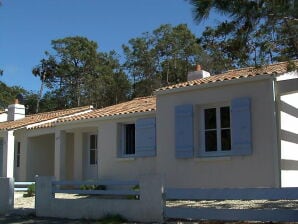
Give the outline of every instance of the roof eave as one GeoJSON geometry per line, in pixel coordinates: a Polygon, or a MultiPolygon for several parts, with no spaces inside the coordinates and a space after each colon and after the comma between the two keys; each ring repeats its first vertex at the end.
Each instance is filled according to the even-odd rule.
{"type": "Polygon", "coordinates": [[[58,122],[54,125],[58,127],[64,125],[68,125],[84,123],[88,122],[101,121],[112,120],[117,119],[130,118],[135,116],[137,117],[150,115],[154,115],[156,114],[156,110],[150,110],[152,111],[139,112],[122,114],[118,115],[107,116],[101,117],[91,118],[69,121],[62,122],[58,122]]]}
{"type": "Polygon", "coordinates": [[[261,75],[246,77],[239,78],[227,80],[211,82],[197,85],[181,87],[177,88],[155,91],[155,95],[165,95],[170,94],[183,92],[192,91],[200,89],[214,88],[214,87],[230,85],[238,84],[246,82],[252,82],[264,80],[268,79],[272,79],[276,76],[273,74],[264,74],[266,75],[261,75]]]}

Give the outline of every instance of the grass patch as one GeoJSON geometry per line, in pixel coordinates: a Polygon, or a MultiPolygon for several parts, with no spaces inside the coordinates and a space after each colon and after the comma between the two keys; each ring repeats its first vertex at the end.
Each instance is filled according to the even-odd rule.
{"type": "Polygon", "coordinates": [[[95,223],[100,224],[118,224],[123,223],[128,221],[123,217],[120,215],[112,215],[110,214],[105,216],[97,222],[95,223]]]}

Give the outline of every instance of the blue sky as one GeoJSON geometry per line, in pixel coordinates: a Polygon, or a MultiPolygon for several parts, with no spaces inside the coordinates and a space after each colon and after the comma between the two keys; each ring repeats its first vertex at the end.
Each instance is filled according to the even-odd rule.
{"type": "Polygon", "coordinates": [[[4,74],[0,79],[8,85],[17,85],[29,90],[37,91],[40,85],[39,79],[34,77],[31,72],[33,67],[38,64],[43,57],[46,50],[51,51],[51,40],[62,38],[69,36],[84,36],[91,40],[96,41],[99,46],[99,51],[106,52],[111,50],[115,50],[122,56],[122,44],[126,44],[129,39],[140,36],[144,32],[150,32],[158,27],[162,24],[168,24],[177,25],[181,23],[186,23],[191,30],[198,36],[204,28],[204,26],[213,24],[217,22],[217,18],[210,19],[198,25],[193,22],[191,9],[191,5],[186,0],[2,0],[2,5],[0,8],[0,68],[4,70],[4,74]]]}

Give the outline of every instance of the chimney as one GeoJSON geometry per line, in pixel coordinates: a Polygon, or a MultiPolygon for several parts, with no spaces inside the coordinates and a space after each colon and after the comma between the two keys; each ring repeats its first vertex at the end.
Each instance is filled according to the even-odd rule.
{"type": "Polygon", "coordinates": [[[187,80],[188,81],[190,81],[203,78],[210,77],[210,73],[206,71],[202,70],[201,65],[196,65],[196,70],[188,73],[187,80]]]}
{"type": "Polygon", "coordinates": [[[21,119],[25,117],[25,106],[21,104],[19,104],[19,100],[17,99],[16,98],[14,104],[12,104],[8,106],[7,119],[9,121],[13,121],[21,119]]]}

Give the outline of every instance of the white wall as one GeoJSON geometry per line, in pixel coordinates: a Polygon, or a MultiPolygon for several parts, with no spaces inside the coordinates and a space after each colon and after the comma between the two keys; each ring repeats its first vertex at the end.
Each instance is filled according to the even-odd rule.
{"type": "Polygon", "coordinates": [[[274,131],[275,129],[274,104],[272,92],[272,81],[267,80],[223,86],[218,86],[215,88],[199,88],[195,91],[181,92],[176,94],[158,95],[157,98],[157,171],[165,176],[165,182],[166,186],[175,187],[209,187],[213,188],[224,187],[272,187],[279,186],[278,154],[277,139],[274,131]],[[250,97],[252,106],[252,137],[253,151],[252,155],[246,156],[239,156],[208,158],[175,159],[175,124],[174,111],[176,105],[191,104],[196,108],[194,118],[194,128],[195,154],[199,149],[199,121],[197,109],[208,104],[216,104],[224,102],[229,102],[233,99],[240,97],[250,97]]]}
{"type": "Polygon", "coordinates": [[[66,136],[66,149],[65,154],[66,152],[65,161],[66,176],[66,180],[73,180],[74,176],[73,173],[74,155],[74,135],[71,133],[67,133],[66,136]]]}
{"type": "Polygon", "coordinates": [[[0,178],[3,174],[3,140],[4,139],[0,138],[0,178]]]}
{"type": "Polygon", "coordinates": [[[281,108],[280,117],[280,124],[281,130],[280,134],[281,138],[281,187],[298,187],[298,126],[298,93],[293,93],[291,94],[284,95],[280,97],[280,110],[281,108]]]}
{"type": "Polygon", "coordinates": [[[29,145],[27,157],[28,158],[27,173],[27,180],[29,181],[33,181],[35,176],[35,175],[44,176],[54,176],[54,160],[55,142],[55,138],[54,134],[50,134],[48,135],[44,135],[36,137],[29,138],[29,145]]]}
{"type": "MultiPolygon", "coordinates": [[[[120,146],[119,144],[118,131],[117,124],[122,123],[126,123],[135,122],[139,117],[132,114],[133,118],[126,118],[110,120],[98,123],[99,129],[98,137],[99,163],[99,175],[101,179],[107,179],[128,180],[135,179],[139,177],[139,175],[157,173],[157,157],[135,158],[119,158],[117,154],[120,146]]],[[[151,117],[155,115],[150,115],[151,117]]]]}

